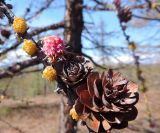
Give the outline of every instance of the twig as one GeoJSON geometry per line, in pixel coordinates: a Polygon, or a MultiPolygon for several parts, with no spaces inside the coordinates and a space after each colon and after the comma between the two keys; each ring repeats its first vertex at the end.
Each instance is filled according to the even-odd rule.
{"type": "Polygon", "coordinates": [[[13,23],[14,17],[14,15],[12,11],[8,9],[8,8],[5,3],[6,2],[0,1],[1,7],[0,6],[0,11],[6,15],[8,19],[9,23],[13,23]]]}
{"type": "Polygon", "coordinates": [[[94,65],[102,69],[105,69],[106,71],[107,68],[100,65],[95,62],[93,59],[91,59],[93,58],[88,55],[84,53],[81,54],[86,57],[92,61],[94,65]]]}
{"type": "Polygon", "coordinates": [[[26,20],[30,20],[36,17],[37,16],[50,6],[54,0],[47,0],[47,2],[46,0],[44,4],[43,2],[43,6],[38,10],[34,13],[35,14],[31,16],[26,19],[26,20]]]}
{"type": "MultiPolygon", "coordinates": [[[[49,25],[42,28],[38,28],[34,30],[29,33],[28,32],[28,36],[34,36],[46,31],[60,29],[58,28],[63,28],[64,26],[64,22],[60,22],[58,23],[49,25]]],[[[22,40],[20,41],[18,41],[14,43],[11,47],[7,48],[1,52],[0,51],[0,56],[7,53],[7,52],[12,50],[18,47],[22,42],[22,40]]]]}
{"type": "Polygon", "coordinates": [[[53,24],[40,28],[38,28],[30,32],[29,35],[32,36],[36,35],[49,30],[55,30],[60,28],[64,28],[64,22],[58,22],[60,23],[53,24]]]}
{"type": "MultiPolygon", "coordinates": [[[[132,55],[134,59],[134,62],[136,66],[136,74],[137,78],[140,82],[141,87],[141,91],[142,91],[144,95],[145,101],[146,106],[149,119],[149,122],[151,122],[152,118],[152,116],[150,108],[148,103],[148,99],[146,93],[146,92],[148,89],[146,85],[146,81],[142,74],[143,71],[142,70],[140,66],[140,63],[139,58],[140,58],[137,54],[136,56],[135,49],[132,49],[132,55]]],[[[131,45],[129,44],[133,42],[131,40],[130,42],[130,37],[126,32],[126,27],[125,29],[120,21],[118,22],[120,22],[120,26],[123,32],[123,34],[126,40],[128,45],[131,45]]]]}
{"type": "Polygon", "coordinates": [[[19,132],[20,133],[26,133],[23,131],[19,128],[12,125],[12,124],[1,118],[0,117],[0,121],[6,124],[11,128],[19,132]]]}
{"type": "Polygon", "coordinates": [[[14,43],[11,47],[7,48],[1,52],[0,51],[0,56],[1,56],[7,53],[7,52],[12,50],[16,48],[20,45],[22,41],[18,41],[14,43]]]}
{"type": "Polygon", "coordinates": [[[160,18],[152,18],[141,16],[137,16],[139,15],[132,14],[133,17],[140,19],[148,20],[155,21],[160,21],[160,18]]]}
{"type": "Polygon", "coordinates": [[[16,74],[15,76],[19,75],[20,74],[27,74],[37,72],[41,71],[43,69],[36,69],[34,70],[22,71],[16,74]]]}
{"type": "Polygon", "coordinates": [[[36,65],[40,63],[41,61],[40,60],[36,58],[37,59],[32,59],[20,62],[21,63],[16,63],[16,64],[10,67],[3,71],[0,71],[0,79],[9,77],[13,77],[14,75],[15,74],[28,67],[36,65]]]}
{"type": "Polygon", "coordinates": [[[7,96],[7,94],[6,94],[8,89],[10,85],[13,80],[14,76],[12,76],[9,80],[6,86],[2,92],[3,97],[4,96],[7,96]]]}

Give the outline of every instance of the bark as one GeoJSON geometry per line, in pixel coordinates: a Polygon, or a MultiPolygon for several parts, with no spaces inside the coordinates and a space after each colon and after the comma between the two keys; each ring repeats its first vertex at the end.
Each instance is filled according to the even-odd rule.
{"type": "Polygon", "coordinates": [[[70,110],[72,107],[70,106],[66,106],[64,98],[62,96],[60,106],[60,116],[59,129],[59,133],[76,133],[77,131],[77,127],[75,121],[74,121],[70,118],[68,114],[70,110]]]}
{"type": "MultiPolygon", "coordinates": [[[[65,44],[69,46],[68,50],[71,52],[74,52],[78,54],[82,54],[82,49],[81,38],[83,27],[84,26],[83,19],[82,8],[81,8],[83,4],[83,0],[66,0],[66,9],[65,16],[64,21],[65,19],[64,34],[64,40],[65,44]]],[[[63,109],[63,115],[64,113],[62,120],[64,120],[61,126],[62,127],[64,127],[63,131],[60,133],[76,133],[77,131],[77,122],[73,121],[69,115],[69,110],[72,108],[69,106],[64,105],[66,104],[61,104],[61,109],[63,109]]]]}
{"type": "Polygon", "coordinates": [[[80,54],[82,53],[81,35],[82,33],[83,27],[84,27],[82,10],[81,6],[83,5],[83,0],[66,0],[66,6],[65,19],[64,17],[65,22],[64,39],[65,43],[70,46],[69,51],[70,51],[80,54]]]}

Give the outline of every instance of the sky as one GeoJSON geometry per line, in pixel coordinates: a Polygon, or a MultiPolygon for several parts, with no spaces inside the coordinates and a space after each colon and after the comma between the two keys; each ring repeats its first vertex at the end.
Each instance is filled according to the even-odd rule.
{"type": "MultiPolygon", "coordinates": [[[[115,12],[108,12],[104,11],[100,12],[99,11],[93,12],[84,10],[84,18],[85,22],[87,22],[86,26],[94,28],[93,29],[93,31],[98,31],[97,27],[99,26],[102,21],[103,21],[104,25],[104,30],[107,32],[116,32],[115,35],[117,36],[110,36],[105,38],[105,43],[109,46],[122,47],[126,47],[127,49],[127,44],[124,37],[123,37],[121,29],[119,25],[119,21],[118,20],[115,12]]],[[[151,46],[156,45],[154,46],[159,45],[159,41],[160,35],[158,30],[160,26],[160,23],[155,22],[153,21],[148,24],[144,27],[133,27],[133,24],[136,20],[136,22],[140,22],[142,21],[138,19],[134,19],[133,23],[132,21],[127,24],[128,25],[127,34],[129,34],[131,38],[131,40],[136,42],[139,46],[146,45],[151,46]]],[[[51,4],[51,8],[50,8],[34,19],[34,21],[30,21],[28,22],[29,26],[34,27],[42,27],[50,24],[59,22],[63,20],[65,11],[64,4],[65,6],[64,0],[54,0],[56,1],[51,4]]],[[[41,6],[40,2],[42,1],[40,0],[34,0],[34,2],[32,2],[32,0],[6,0],[7,3],[11,3],[13,6],[13,12],[14,12],[16,16],[23,16],[24,13],[27,7],[33,7],[31,11],[34,11],[39,7],[41,6]],[[31,1],[32,3],[34,4],[30,5],[31,1]]],[[[120,54],[120,53],[116,55],[118,59],[122,61],[123,62],[132,62],[133,60],[130,54],[126,52],[124,55],[124,53],[120,54]]],[[[95,50],[89,50],[83,49],[83,51],[94,58],[94,60],[98,61],[100,54],[95,50]]],[[[94,46],[88,41],[83,38],[82,38],[83,43],[85,47],[90,48],[94,46]]],[[[89,0],[84,0],[84,4],[88,4],[86,5],[91,6],[94,4],[89,0]]],[[[150,57],[150,53],[147,54],[145,53],[142,58],[146,57],[146,58],[150,57]]],[[[110,59],[115,63],[118,62],[114,59],[110,59]]],[[[13,53],[9,53],[8,56],[13,56],[13,53]]],[[[96,36],[94,37],[100,39],[98,38],[100,37],[96,36]]],[[[21,50],[23,56],[24,55],[25,55],[21,50]]],[[[83,33],[85,36],[85,31],[83,33]]],[[[25,60],[27,58],[24,56],[25,60]]],[[[6,59],[5,62],[7,61],[6,59]]]]}

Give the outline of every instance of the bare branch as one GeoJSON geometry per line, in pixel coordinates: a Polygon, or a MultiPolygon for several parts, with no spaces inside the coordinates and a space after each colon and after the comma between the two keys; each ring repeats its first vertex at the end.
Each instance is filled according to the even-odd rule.
{"type": "MultiPolygon", "coordinates": [[[[60,27],[64,27],[64,23],[63,22],[55,24],[54,24],[38,29],[35,30],[30,33],[26,32],[23,36],[17,36],[24,39],[30,39],[36,43],[34,44],[37,44],[33,38],[31,37],[33,36],[41,33],[50,29],[58,29],[60,27]]],[[[0,8],[2,12],[6,15],[8,19],[10,24],[11,24],[13,23],[14,15],[11,11],[12,10],[8,9],[5,3],[1,3],[2,6],[0,8]]],[[[0,55],[1,55],[11,50],[16,48],[21,42],[19,43],[18,41],[16,44],[11,47],[0,53],[0,55]]],[[[39,47],[38,44],[37,47],[39,47]]]]}
{"type": "Polygon", "coordinates": [[[56,24],[52,24],[41,28],[38,28],[34,30],[30,33],[29,34],[29,35],[34,36],[46,31],[51,30],[55,30],[60,28],[64,28],[64,22],[60,22],[56,24]]]}
{"type": "Polygon", "coordinates": [[[87,10],[96,11],[114,11],[114,8],[110,8],[102,7],[93,6],[93,7],[85,5],[81,7],[87,10]]]}
{"type": "Polygon", "coordinates": [[[14,43],[11,47],[7,48],[1,52],[0,51],[0,56],[7,53],[8,52],[16,48],[20,45],[22,41],[18,41],[14,43]]]}
{"type": "Polygon", "coordinates": [[[23,131],[19,128],[14,126],[10,123],[7,121],[3,119],[0,119],[0,121],[6,124],[11,128],[19,132],[20,133],[24,133],[24,131],[23,131]]]}
{"type": "Polygon", "coordinates": [[[160,21],[160,18],[152,18],[141,16],[137,16],[139,15],[132,14],[133,17],[140,19],[149,20],[156,21],[160,21]]]}
{"type": "MultiPolygon", "coordinates": [[[[55,30],[61,28],[65,27],[64,26],[64,22],[60,22],[56,24],[53,24],[46,26],[42,28],[38,28],[29,33],[28,32],[28,36],[34,36],[39,34],[43,32],[45,32],[49,30],[55,30]]],[[[23,41],[18,41],[14,43],[11,47],[7,48],[1,52],[0,51],[0,56],[7,53],[7,52],[12,50],[18,47],[22,42],[23,41]]]]}
{"type": "Polygon", "coordinates": [[[37,16],[50,6],[54,0],[49,0],[45,1],[44,5],[39,9],[31,16],[26,19],[26,20],[30,20],[36,17],[37,16]]]}
{"type": "Polygon", "coordinates": [[[0,71],[0,79],[14,76],[16,74],[22,70],[28,67],[36,65],[40,63],[40,59],[39,61],[36,57],[36,59],[32,59],[17,63],[3,71],[0,71]]]}
{"type": "Polygon", "coordinates": [[[93,58],[88,55],[84,53],[81,54],[86,57],[92,61],[94,65],[102,69],[108,69],[104,67],[96,63],[93,59],[91,59],[93,58]]]}
{"type": "Polygon", "coordinates": [[[22,71],[20,72],[16,75],[14,76],[16,76],[20,74],[27,74],[37,72],[41,71],[43,69],[35,69],[33,70],[22,71]]]}

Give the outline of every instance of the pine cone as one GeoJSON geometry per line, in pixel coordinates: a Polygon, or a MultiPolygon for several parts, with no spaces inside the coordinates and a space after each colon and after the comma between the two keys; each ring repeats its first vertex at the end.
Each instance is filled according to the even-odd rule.
{"type": "Polygon", "coordinates": [[[126,23],[131,20],[132,16],[132,13],[129,7],[122,7],[124,8],[120,8],[118,12],[118,16],[121,22],[125,22],[126,23]]]}
{"type": "Polygon", "coordinates": [[[109,70],[107,74],[105,73],[100,74],[97,72],[92,72],[88,75],[87,79],[87,83],[84,84],[77,87],[76,90],[78,97],[77,101],[75,103],[74,107],[77,113],[80,117],[79,117],[86,125],[92,132],[101,133],[105,133],[109,131],[113,128],[123,128],[127,126],[128,125],[128,121],[134,120],[136,118],[137,114],[137,110],[134,106],[137,102],[139,97],[137,92],[138,86],[134,83],[122,77],[120,73],[116,72],[116,73],[111,70],[109,70]]]}
{"type": "Polygon", "coordinates": [[[73,86],[77,84],[83,80],[83,79],[87,77],[88,73],[91,71],[91,67],[87,66],[87,62],[88,64],[89,62],[85,60],[85,58],[81,56],[77,56],[73,54],[67,54],[62,61],[60,61],[55,65],[56,67],[56,71],[57,69],[58,74],[64,83],[68,86],[73,86]]]}
{"type": "Polygon", "coordinates": [[[13,6],[10,4],[6,4],[9,9],[13,9],[13,6]]]}
{"type": "Polygon", "coordinates": [[[10,31],[4,29],[2,30],[1,31],[1,35],[6,38],[8,39],[9,38],[11,34],[10,31]]]}
{"type": "Polygon", "coordinates": [[[121,4],[121,0],[114,0],[114,3],[117,8],[119,8],[121,4]]]}

